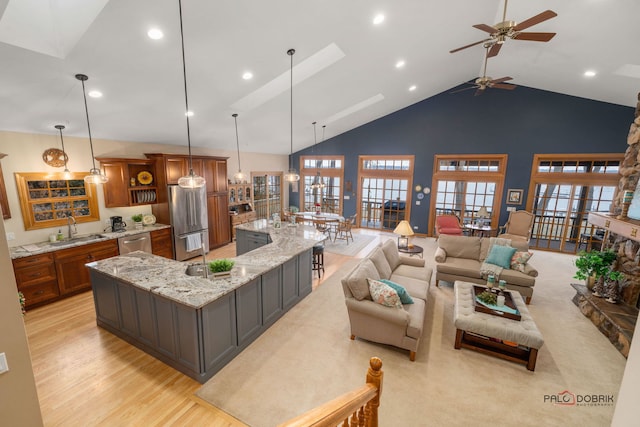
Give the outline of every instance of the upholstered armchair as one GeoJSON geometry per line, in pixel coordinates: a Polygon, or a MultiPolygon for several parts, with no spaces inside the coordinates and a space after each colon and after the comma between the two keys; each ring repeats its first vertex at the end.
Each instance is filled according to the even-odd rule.
{"type": "Polygon", "coordinates": [[[521,210],[519,211],[511,211],[508,220],[503,227],[501,225],[498,237],[514,240],[529,242],[532,231],[535,216],[527,211],[521,210]]]}
{"type": "Polygon", "coordinates": [[[437,215],[435,223],[436,227],[436,232],[438,236],[442,234],[453,235],[463,235],[464,230],[460,223],[458,219],[455,215],[437,215]]]}

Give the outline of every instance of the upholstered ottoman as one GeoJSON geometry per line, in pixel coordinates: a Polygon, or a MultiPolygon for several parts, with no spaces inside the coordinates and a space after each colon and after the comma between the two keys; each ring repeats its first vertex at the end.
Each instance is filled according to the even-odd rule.
{"type": "Polygon", "coordinates": [[[516,291],[509,291],[517,308],[521,315],[521,320],[514,320],[490,314],[475,311],[473,286],[480,286],[473,283],[458,281],[454,282],[454,324],[456,328],[456,334],[455,349],[467,348],[507,360],[525,364],[528,370],[534,371],[538,352],[544,342],[543,337],[529,313],[522,296],[516,291]],[[503,341],[509,342],[515,345],[507,345],[503,341]]]}

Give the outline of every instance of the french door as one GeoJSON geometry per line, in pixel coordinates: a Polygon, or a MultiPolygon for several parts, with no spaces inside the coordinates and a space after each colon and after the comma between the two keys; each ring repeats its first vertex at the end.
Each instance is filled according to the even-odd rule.
{"type": "Polygon", "coordinates": [[[539,249],[570,253],[574,253],[588,248],[597,236],[593,226],[588,223],[588,212],[608,212],[615,195],[619,179],[619,167],[623,154],[571,155],[535,155],[527,207],[535,215],[530,247],[534,249],[539,249]]]}

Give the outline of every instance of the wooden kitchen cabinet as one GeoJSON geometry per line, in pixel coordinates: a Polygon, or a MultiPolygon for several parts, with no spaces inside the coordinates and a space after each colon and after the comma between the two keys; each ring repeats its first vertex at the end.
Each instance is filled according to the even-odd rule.
{"type": "Polygon", "coordinates": [[[173,259],[173,245],[172,241],[171,228],[163,228],[165,229],[155,230],[150,233],[151,237],[152,253],[155,255],[162,256],[166,258],[173,259]]]}
{"type": "Polygon", "coordinates": [[[59,293],[55,268],[52,253],[49,253],[13,259],[13,265],[18,291],[22,292],[25,298],[25,307],[30,308],[44,302],[58,297],[59,293]]]}
{"type": "Polygon", "coordinates": [[[231,241],[231,234],[227,219],[228,215],[227,193],[219,194],[207,195],[207,206],[209,221],[209,248],[215,248],[226,244],[231,241]]]}
{"type": "Polygon", "coordinates": [[[112,239],[106,241],[89,244],[61,250],[54,252],[55,267],[60,295],[68,294],[84,290],[91,289],[90,276],[85,264],[119,255],[117,239],[112,239]]]}
{"type": "Polygon", "coordinates": [[[106,158],[96,158],[100,163],[102,170],[109,179],[104,185],[104,191],[105,207],[111,208],[112,207],[135,206],[156,203],[157,199],[157,182],[155,174],[154,161],[147,159],[136,159],[106,158]]]}

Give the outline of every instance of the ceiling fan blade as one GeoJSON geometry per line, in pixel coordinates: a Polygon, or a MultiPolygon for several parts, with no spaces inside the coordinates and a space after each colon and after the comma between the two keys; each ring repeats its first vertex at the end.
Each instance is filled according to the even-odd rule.
{"type": "Polygon", "coordinates": [[[557,13],[550,10],[545,11],[532,17],[516,25],[514,28],[515,31],[520,31],[542,22],[557,16],[557,13]]]}
{"type": "Polygon", "coordinates": [[[491,40],[490,38],[488,39],[486,39],[463,46],[462,47],[451,50],[450,53],[454,53],[467,48],[483,43],[488,41],[491,40]]]}
{"type": "Polygon", "coordinates": [[[473,25],[473,27],[479,29],[488,33],[491,34],[499,32],[499,30],[493,27],[486,24],[475,24],[477,25],[473,25]]]}
{"type": "Polygon", "coordinates": [[[494,88],[512,90],[514,89],[518,86],[511,84],[498,83],[494,84],[491,84],[491,87],[494,88]]]}
{"type": "Polygon", "coordinates": [[[460,92],[476,88],[478,87],[475,85],[468,87],[454,91],[450,92],[451,94],[460,92]]]}
{"type": "Polygon", "coordinates": [[[501,43],[494,43],[488,51],[487,54],[487,58],[497,56],[503,44],[501,43]]]}
{"type": "Polygon", "coordinates": [[[537,32],[522,32],[516,34],[512,39],[523,40],[534,41],[547,42],[553,38],[557,33],[537,32]]]}
{"type": "Polygon", "coordinates": [[[500,78],[492,80],[491,81],[490,83],[494,84],[499,83],[506,82],[504,81],[512,80],[512,77],[503,77],[501,78],[500,78]]]}

